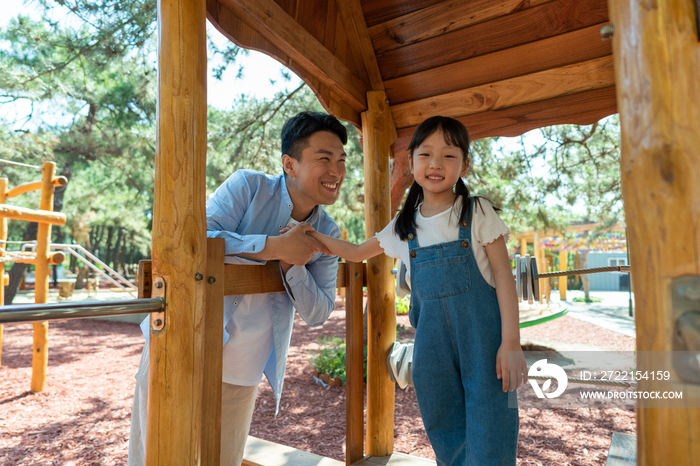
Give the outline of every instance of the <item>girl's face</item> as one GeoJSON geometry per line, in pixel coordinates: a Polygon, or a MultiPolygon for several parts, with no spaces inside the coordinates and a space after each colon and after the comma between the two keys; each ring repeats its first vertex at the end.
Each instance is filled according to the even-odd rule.
{"type": "Polygon", "coordinates": [[[426,196],[430,193],[435,194],[451,193],[459,177],[463,177],[467,171],[469,163],[461,149],[446,142],[442,130],[438,130],[426,138],[413,152],[409,160],[411,171],[416,181],[423,189],[426,196]]]}

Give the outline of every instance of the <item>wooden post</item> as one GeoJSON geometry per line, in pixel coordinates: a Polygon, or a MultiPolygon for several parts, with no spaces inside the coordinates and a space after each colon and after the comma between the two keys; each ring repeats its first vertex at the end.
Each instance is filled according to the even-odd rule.
{"type": "MultiPolygon", "coordinates": [[[[673,279],[682,276],[700,276],[700,236],[697,229],[700,224],[700,210],[696,207],[700,194],[700,59],[700,46],[696,26],[697,11],[693,0],[659,0],[652,2],[637,0],[609,0],[610,19],[614,25],[613,52],[621,127],[621,180],[631,257],[636,306],[643,311],[636,313],[637,351],[671,351],[675,324],[670,285],[673,279]]],[[[683,465],[698,464],[700,456],[700,417],[695,409],[650,409],[637,406],[638,431],[637,465],[683,465]]],[[[671,390],[682,389],[685,406],[697,406],[700,401],[699,386],[680,382],[672,369],[671,390]]],[[[639,380],[638,390],[661,390],[660,381],[639,380]]],[[[661,369],[637,366],[641,372],[661,369]]]]}
{"type": "MultiPolygon", "coordinates": [[[[543,273],[545,272],[544,256],[543,251],[540,247],[539,233],[536,232],[534,235],[533,245],[534,249],[533,253],[535,257],[537,265],[539,271],[543,273]]],[[[542,299],[545,289],[545,279],[539,279],[539,292],[540,296],[535,297],[535,299],[542,299]]]]}
{"type": "Polygon", "coordinates": [[[201,464],[202,402],[218,388],[203,385],[206,296],[210,285],[205,276],[208,267],[207,260],[205,190],[206,144],[207,121],[205,0],[160,0],[158,4],[158,112],[156,145],[154,211],[152,241],[152,262],[154,283],[163,278],[166,306],[163,330],[150,330],[150,361],[148,403],[146,462],[147,466],[164,465],[197,465],[201,464]]]}
{"type": "MultiPolygon", "coordinates": [[[[49,285],[49,275],[48,254],[51,236],[51,224],[40,222],[38,225],[35,267],[35,304],[47,303],[49,285]]],[[[48,321],[34,322],[31,392],[44,392],[48,360],[48,321]]],[[[53,179],[55,172],[55,162],[44,162],[42,166],[42,180],[40,210],[52,211],[54,196],[53,179]]]]}
{"type": "Polygon", "coordinates": [[[346,452],[346,465],[350,465],[363,458],[364,411],[363,346],[363,263],[347,262],[345,290],[347,294],[346,317],[346,452]]]}
{"type": "MultiPolygon", "coordinates": [[[[560,301],[566,301],[567,281],[567,277],[562,275],[559,279],[559,283],[560,301]]],[[[568,270],[568,255],[566,250],[561,250],[559,257],[560,265],[559,270],[564,271],[568,270]]]]}
{"type": "Polygon", "coordinates": [[[520,241],[521,249],[521,250],[520,254],[523,258],[527,252],[527,240],[525,237],[521,237],[520,241]]]}
{"type": "MultiPolygon", "coordinates": [[[[395,384],[390,380],[386,362],[387,356],[395,340],[396,317],[395,312],[395,294],[391,270],[393,265],[392,259],[383,254],[367,261],[368,304],[368,337],[366,450],[368,455],[381,457],[391,454],[393,450],[394,420],[394,400],[395,384]]],[[[393,122],[385,91],[369,91],[367,95],[367,111],[362,113],[363,150],[364,154],[366,234],[367,238],[382,230],[390,221],[391,210],[389,158],[392,144],[395,138],[391,136],[393,128],[393,122]]]]}
{"type": "Polygon", "coordinates": [[[202,457],[201,464],[209,466],[220,466],[221,439],[222,359],[224,286],[225,280],[224,264],[225,252],[225,242],[223,238],[207,238],[207,272],[205,278],[207,282],[205,326],[206,337],[204,341],[204,354],[203,358],[204,366],[203,384],[207,394],[202,400],[202,428],[201,433],[202,457]]]}
{"type": "MultiPolygon", "coordinates": [[[[338,288],[338,293],[341,298],[344,307],[346,307],[346,314],[347,312],[347,302],[346,295],[347,297],[347,292],[345,284],[342,284],[344,285],[338,288]]],[[[347,229],[343,227],[341,230],[341,234],[340,238],[343,240],[347,241],[348,239],[348,233],[347,229]]]]}
{"type": "MultiPolygon", "coordinates": [[[[2,251],[0,251],[0,257],[4,256],[4,250],[6,250],[7,246],[5,242],[7,239],[7,220],[4,218],[0,218],[0,236],[2,251]]],[[[5,270],[4,263],[0,262],[0,286],[0,306],[4,306],[4,276],[5,270]]],[[[8,178],[0,178],[0,204],[4,204],[6,200],[6,196],[8,184],[8,178]]],[[[4,328],[2,324],[0,324],[0,366],[2,363],[2,341],[4,328]]]]}
{"type": "MultiPolygon", "coordinates": [[[[543,280],[544,286],[544,292],[543,303],[546,299],[546,303],[549,304],[550,300],[551,286],[549,277],[543,280]]],[[[545,273],[549,271],[549,260],[543,248],[542,253],[543,269],[542,269],[545,273]]]]}

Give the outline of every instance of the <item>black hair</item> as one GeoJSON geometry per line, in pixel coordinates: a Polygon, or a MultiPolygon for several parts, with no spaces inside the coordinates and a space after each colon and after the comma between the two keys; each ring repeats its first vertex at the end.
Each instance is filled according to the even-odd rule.
{"type": "MultiPolygon", "coordinates": [[[[469,158],[469,148],[470,140],[468,132],[464,125],[459,121],[449,117],[436,116],[427,119],[420,124],[415,131],[408,148],[409,157],[413,157],[414,150],[418,147],[431,135],[441,129],[447,143],[462,150],[465,163],[469,158]]],[[[410,233],[415,233],[415,210],[424,198],[423,188],[414,181],[411,186],[405,202],[397,217],[395,225],[395,232],[402,241],[406,241],[410,233]]],[[[455,186],[455,200],[461,197],[462,205],[460,220],[465,217],[471,208],[470,191],[460,176],[455,186]]]]}
{"type": "Polygon", "coordinates": [[[281,145],[282,155],[287,154],[300,161],[302,151],[308,146],[308,138],[313,134],[320,131],[325,131],[330,132],[338,136],[344,146],[347,142],[347,132],[345,128],[338,119],[331,115],[320,112],[316,112],[304,111],[287,120],[283,126],[281,137],[281,145]]]}

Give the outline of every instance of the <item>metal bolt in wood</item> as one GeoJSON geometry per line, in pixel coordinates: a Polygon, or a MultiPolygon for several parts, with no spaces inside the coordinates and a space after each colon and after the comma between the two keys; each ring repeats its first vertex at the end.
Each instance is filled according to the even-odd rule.
{"type": "MultiPolygon", "coordinates": [[[[164,329],[165,321],[165,312],[163,311],[161,312],[155,312],[151,313],[151,329],[154,331],[160,331],[164,329]]],[[[154,280],[155,288],[152,293],[152,298],[161,298],[165,301],[165,281],[163,277],[155,277],[154,280]]]]}

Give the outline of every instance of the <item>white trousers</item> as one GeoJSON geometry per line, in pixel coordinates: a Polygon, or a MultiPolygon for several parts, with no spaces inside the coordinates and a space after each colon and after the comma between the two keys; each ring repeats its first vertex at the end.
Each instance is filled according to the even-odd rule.
{"type": "MultiPolygon", "coordinates": [[[[249,431],[257,394],[258,386],[241,386],[223,383],[222,388],[221,460],[221,466],[241,466],[246,441],[249,431]]],[[[145,344],[136,376],[136,383],[132,411],[128,455],[128,466],[145,466],[147,408],[149,345],[145,344]]]]}

